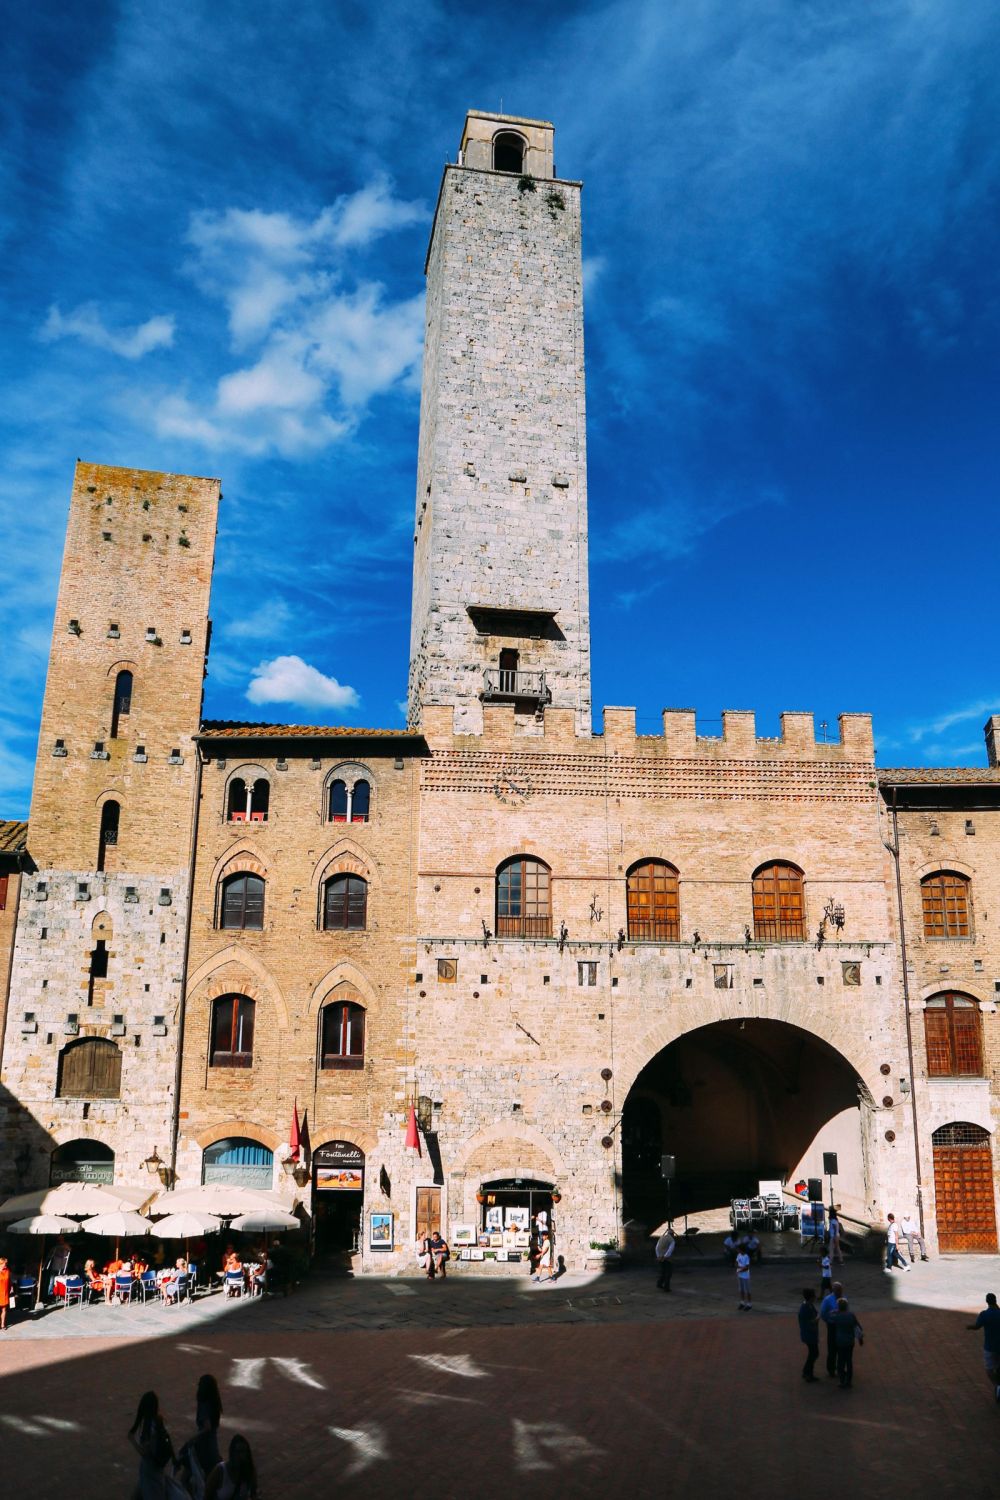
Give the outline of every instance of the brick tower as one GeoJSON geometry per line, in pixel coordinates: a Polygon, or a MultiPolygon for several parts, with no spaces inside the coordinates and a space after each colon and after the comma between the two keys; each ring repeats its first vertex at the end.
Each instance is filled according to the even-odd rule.
{"type": "Polygon", "coordinates": [[[409,713],[415,726],[425,705],[454,705],[458,732],[480,732],[483,701],[509,702],[526,726],[550,705],[576,711],[578,733],[589,733],[591,708],[588,597],[580,184],[555,178],[551,124],[471,111],[465,123],[458,164],[445,167],[426,265],[427,304],[416,509],[409,713]]]}
{"type": "Polygon", "coordinates": [[[46,685],[29,824],[29,853],[38,870],[24,881],[11,981],[2,1085],[21,1105],[5,1120],[5,1187],[43,1185],[49,1179],[140,1181],[139,1162],[169,1149],[197,773],[194,739],[199,727],[208,638],[208,608],[219,495],[218,481],[78,463],[76,470],[46,685]],[[18,1183],[6,1181],[19,1151],[18,1183]]]}

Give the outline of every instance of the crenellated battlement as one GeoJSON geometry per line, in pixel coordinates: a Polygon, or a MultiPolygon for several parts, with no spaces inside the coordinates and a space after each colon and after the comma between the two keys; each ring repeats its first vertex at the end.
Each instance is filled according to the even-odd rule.
{"type": "Polygon", "coordinates": [[[871,714],[843,713],[838,716],[839,739],[817,742],[813,713],[795,711],[781,714],[781,736],[759,738],[753,711],[723,710],[721,735],[699,735],[694,709],[664,709],[661,735],[638,734],[634,707],[604,707],[602,733],[578,736],[574,710],[548,707],[540,717],[517,715],[512,704],[488,703],[483,705],[483,734],[456,733],[454,707],[424,705],[420,726],[432,750],[457,749],[564,753],[627,756],[661,760],[690,759],[704,762],[755,761],[767,763],[813,762],[826,765],[875,764],[871,714]]]}

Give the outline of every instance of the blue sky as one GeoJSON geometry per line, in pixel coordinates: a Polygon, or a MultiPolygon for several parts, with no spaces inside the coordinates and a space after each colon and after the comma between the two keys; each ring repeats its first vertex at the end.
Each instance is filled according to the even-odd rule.
{"type": "Polygon", "coordinates": [[[1000,702],[993,567],[997,546],[997,354],[1000,317],[1000,10],[989,0],[629,0],[516,8],[436,0],[327,3],[50,3],[8,14],[0,164],[3,401],[0,405],[0,629],[0,816],[25,813],[74,458],[222,477],[208,715],[397,726],[405,690],[425,240],[443,162],[454,155],[467,106],[553,119],[558,172],[584,181],[594,703],[633,704],[651,732],[663,706],[694,706],[708,725],[725,707],[757,709],[759,733],[775,733],[781,709],[874,712],[882,763],[983,763],[981,722],[1000,702]]]}

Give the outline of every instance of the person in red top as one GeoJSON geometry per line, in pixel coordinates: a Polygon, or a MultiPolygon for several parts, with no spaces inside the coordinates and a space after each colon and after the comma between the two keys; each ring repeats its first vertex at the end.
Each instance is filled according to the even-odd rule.
{"type": "Polygon", "coordinates": [[[10,1273],[6,1257],[0,1256],[0,1331],[6,1331],[10,1301],[10,1273]]]}

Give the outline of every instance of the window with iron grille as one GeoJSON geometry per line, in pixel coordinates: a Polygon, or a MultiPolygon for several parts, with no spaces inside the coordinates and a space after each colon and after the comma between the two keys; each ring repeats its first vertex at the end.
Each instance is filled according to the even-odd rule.
{"type": "Polygon", "coordinates": [[[365,1010],[360,1004],[353,1001],[337,1002],[324,1006],[321,1019],[321,1068],[326,1069],[361,1069],[364,1064],[365,1022],[365,1010]]]}
{"type": "Polygon", "coordinates": [[[498,937],[516,936],[523,937],[547,937],[551,935],[550,869],[542,861],[528,857],[514,857],[499,868],[496,879],[496,933],[498,937]]]}
{"type": "Polygon", "coordinates": [[[967,938],[971,935],[970,912],[970,882],[967,877],[952,871],[941,871],[925,877],[921,882],[924,937],[946,939],[967,938]]]}
{"type": "Polygon", "coordinates": [[[801,941],[805,939],[804,877],[802,871],[794,865],[775,861],[759,868],[754,874],[752,885],[754,929],[755,940],[767,942],[784,941],[801,941]]]}
{"type": "Polygon", "coordinates": [[[121,720],[130,714],[133,689],[133,673],[127,669],[118,673],[116,680],[114,693],[111,732],[111,739],[117,738],[121,727],[121,720]]]}
{"type": "Polygon", "coordinates": [[[968,1122],[951,1122],[936,1129],[932,1134],[932,1145],[936,1147],[959,1146],[980,1146],[989,1142],[989,1133],[984,1127],[968,1122]]]}
{"type": "Polygon", "coordinates": [[[210,1049],[210,1065],[214,1067],[252,1068],[255,1012],[255,1000],[244,995],[230,994],[218,998],[213,1002],[211,1022],[210,1049]]]}
{"type": "Polygon", "coordinates": [[[627,873],[627,902],[628,938],[634,941],[680,941],[678,871],[663,860],[646,860],[634,864],[627,873]]]}
{"type": "Polygon", "coordinates": [[[238,873],[225,878],[221,885],[219,912],[219,926],[224,929],[251,930],[261,930],[263,925],[265,882],[262,877],[249,873],[238,873]]]}
{"type": "Polygon", "coordinates": [[[983,1072],[981,1022],[978,1003],[972,997],[948,992],[933,997],[926,1002],[924,1016],[928,1074],[932,1077],[980,1076],[983,1072]]]}
{"type": "Polygon", "coordinates": [[[342,874],[334,876],[326,882],[324,893],[323,924],[325,930],[364,930],[366,926],[368,884],[363,878],[355,875],[342,874]]]}

